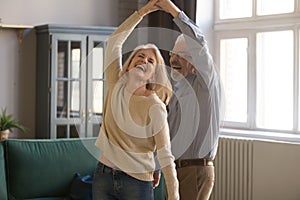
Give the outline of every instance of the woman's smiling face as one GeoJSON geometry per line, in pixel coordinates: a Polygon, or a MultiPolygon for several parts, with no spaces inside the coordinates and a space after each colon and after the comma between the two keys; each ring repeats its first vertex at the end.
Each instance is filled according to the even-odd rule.
{"type": "Polygon", "coordinates": [[[153,77],[157,63],[155,52],[153,49],[141,49],[140,51],[139,49],[133,57],[128,67],[129,74],[131,77],[131,74],[140,79],[146,81],[153,77]]]}

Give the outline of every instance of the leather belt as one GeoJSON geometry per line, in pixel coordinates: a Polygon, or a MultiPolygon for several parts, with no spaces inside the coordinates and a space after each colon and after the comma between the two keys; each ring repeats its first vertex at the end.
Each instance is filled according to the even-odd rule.
{"type": "Polygon", "coordinates": [[[176,168],[180,168],[190,166],[213,166],[213,162],[212,160],[204,159],[183,159],[181,160],[175,160],[176,168]]]}

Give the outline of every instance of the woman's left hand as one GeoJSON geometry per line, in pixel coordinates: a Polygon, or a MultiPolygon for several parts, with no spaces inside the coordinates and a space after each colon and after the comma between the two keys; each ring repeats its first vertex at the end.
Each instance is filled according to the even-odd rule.
{"type": "Polygon", "coordinates": [[[159,185],[161,174],[162,173],[154,173],[153,176],[154,180],[153,181],[153,188],[155,188],[159,185]]]}
{"type": "Polygon", "coordinates": [[[152,12],[156,11],[160,9],[156,4],[158,0],[149,0],[148,3],[138,10],[139,15],[143,17],[148,14],[152,12]]]}

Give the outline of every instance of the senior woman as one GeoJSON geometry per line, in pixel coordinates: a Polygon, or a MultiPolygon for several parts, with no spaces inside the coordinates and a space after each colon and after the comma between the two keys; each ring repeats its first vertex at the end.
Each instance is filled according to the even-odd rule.
{"type": "Polygon", "coordinates": [[[106,70],[107,90],[103,113],[103,120],[100,132],[95,145],[100,148],[101,152],[96,170],[95,170],[93,186],[93,199],[98,200],[122,199],[131,200],[149,200],[153,199],[153,187],[160,179],[154,179],[155,175],[155,164],[154,153],[156,153],[159,163],[165,178],[168,199],[173,200],[179,199],[178,184],[173,156],[171,152],[166,106],[172,93],[170,83],[166,71],[164,61],[158,48],[152,44],[143,45],[136,47],[123,65],[121,52],[123,44],[135,27],[142,19],[147,14],[157,10],[156,4],[157,0],[150,0],[147,4],[127,18],[109,38],[106,51],[106,70]]]}

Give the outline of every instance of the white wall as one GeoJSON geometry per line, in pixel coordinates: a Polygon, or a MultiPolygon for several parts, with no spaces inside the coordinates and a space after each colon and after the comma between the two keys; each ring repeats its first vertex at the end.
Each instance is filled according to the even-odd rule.
{"type": "Polygon", "coordinates": [[[299,200],[300,198],[300,153],[300,144],[293,144],[273,142],[255,141],[253,148],[253,200],[299,200]]]}
{"type": "Polygon", "coordinates": [[[11,29],[7,30],[0,30],[0,61],[1,59],[0,68],[0,90],[1,94],[0,103],[0,108],[7,107],[7,112],[11,114],[19,120],[23,124],[28,127],[31,131],[23,137],[31,137],[31,134],[34,129],[35,107],[34,109],[35,101],[35,35],[31,33],[27,35],[29,36],[23,41],[22,45],[19,45],[16,34],[16,31],[11,29]]]}
{"type": "Polygon", "coordinates": [[[213,37],[214,39],[213,22],[214,18],[213,11],[213,5],[215,1],[209,0],[197,0],[197,8],[196,19],[196,23],[200,28],[203,33],[204,34],[209,46],[211,54],[214,54],[214,42],[213,37]]]}
{"type": "MultiPolygon", "coordinates": [[[[27,30],[23,40],[22,44],[19,44],[17,38],[17,31],[13,29],[0,29],[0,108],[7,107],[9,113],[14,115],[23,125],[29,127],[30,131],[24,135],[15,130],[10,137],[27,138],[33,138],[35,126],[35,77],[36,69],[35,65],[36,61],[36,38],[34,30],[27,30]]],[[[50,0],[0,0],[0,18],[2,18],[2,23],[7,24],[20,24],[33,26],[50,23],[59,24],[66,24],[92,26],[118,26],[118,0],[50,0]]]]}
{"type": "Polygon", "coordinates": [[[49,23],[69,24],[88,25],[116,25],[118,19],[116,15],[118,14],[117,9],[118,4],[118,0],[50,0],[0,0],[0,15],[3,23],[16,24],[20,24],[37,25],[49,23]]]}

